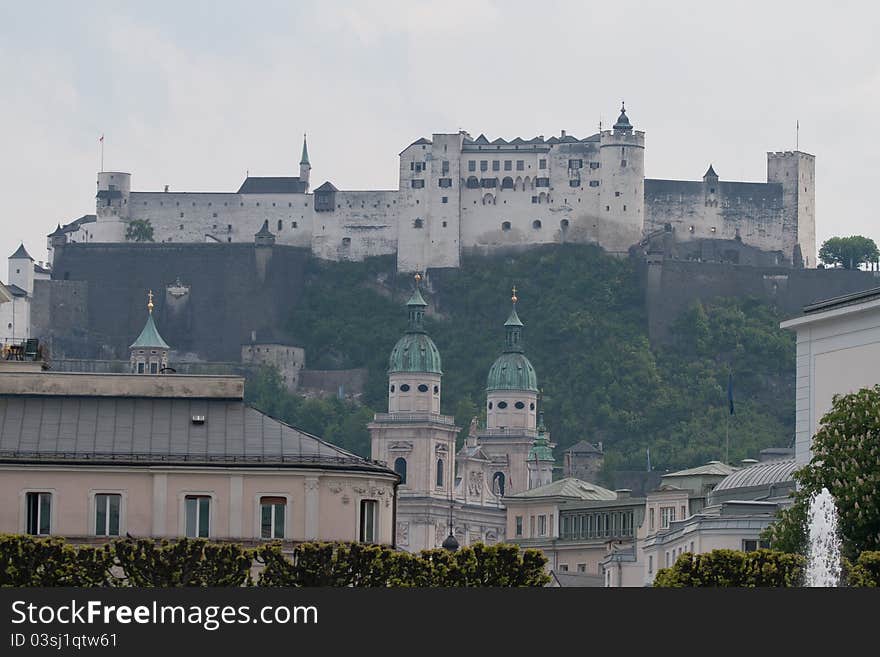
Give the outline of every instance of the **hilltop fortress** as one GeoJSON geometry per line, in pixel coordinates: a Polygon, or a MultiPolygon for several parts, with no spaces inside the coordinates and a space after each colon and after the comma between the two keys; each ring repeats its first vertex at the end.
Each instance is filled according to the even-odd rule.
{"type": "MultiPolygon", "coordinates": [[[[272,239],[278,244],[308,248],[318,259],[359,260],[370,256],[396,253],[398,271],[421,271],[430,268],[459,267],[462,252],[484,253],[562,242],[594,243],[613,253],[623,253],[662,234],[667,245],[704,244],[708,241],[743,245],[771,255],[773,265],[815,267],[814,156],[800,151],[768,152],[767,183],[721,181],[711,165],[701,181],[646,180],[644,173],[645,132],[634,130],[623,107],[613,128],[582,139],[562,132],[559,137],[491,141],[462,132],[418,139],[401,152],[398,190],[341,191],[328,181],[311,190],[309,155],[304,141],[298,177],[247,177],[237,192],[132,192],[130,172],[98,173],[96,212],[59,227],[49,237],[50,260],[55,247],[71,242],[127,242],[132,222],[149,222],[155,243],[241,243],[272,239]]],[[[714,250],[721,261],[739,262],[737,248],[714,250]]]]}

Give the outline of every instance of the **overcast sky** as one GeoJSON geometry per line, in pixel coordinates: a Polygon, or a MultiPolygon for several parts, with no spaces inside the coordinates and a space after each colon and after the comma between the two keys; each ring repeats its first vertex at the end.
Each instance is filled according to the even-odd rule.
{"type": "Polygon", "coordinates": [[[105,135],[105,169],[131,172],[134,190],[235,191],[249,169],[253,175],[297,175],[302,133],[308,131],[313,187],[328,179],[342,189],[396,189],[398,152],[418,137],[462,129],[491,138],[559,134],[561,128],[580,138],[595,132],[600,118],[610,125],[623,98],[635,128],[646,131],[646,176],[698,180],[711,162],[723,180],[766,181],[766,151],[794,149],[796,120],[800,122],[800,148],[816,155],[817,239],[859,232],[880,241],[880,231],[870,199],[876,188],[880,78],[876,40],[880,11],[868,2],[638,2],[442,0],[278,2],[166,2],[154,0],[148,3],[102,2],[0,3],[0,120],[3,132],[0,179],[6,200],[1,215],[0,250],[10,254],[22,240],[37,261],[46,258],[46,236],[56,225],[93,212],[99,136],[105,135]]]}

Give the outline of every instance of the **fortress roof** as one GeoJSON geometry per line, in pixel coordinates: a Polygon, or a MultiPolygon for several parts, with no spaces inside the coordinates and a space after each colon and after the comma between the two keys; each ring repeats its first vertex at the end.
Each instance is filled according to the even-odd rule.
{"type": "Polygon", "coordinates": [[[28,259],[33,260],[33,259],[26,250],[22,242],[17,250],[10,256],[10,259],[28,259]]]}
{"type": "Polygon", "coordinates": [[[326,181],[314,190],[316,192],[321,191],[325,191],[332,192],[339,191],[331,182],[326,181]]]}
{"type": "Polygon", "coordinates": [[[299,194],[306,193],[307,189],[307,183],[303,181],[298,177],[258,177],[248,176],[238,190],[238,194],[299,194]]]}

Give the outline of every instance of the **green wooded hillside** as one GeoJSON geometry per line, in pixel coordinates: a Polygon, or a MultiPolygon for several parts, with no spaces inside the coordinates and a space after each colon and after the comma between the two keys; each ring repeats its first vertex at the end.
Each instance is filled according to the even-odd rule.
{"type": "MultiPolygon", "coordinates": [[[[761,447],[790,445],[794,427],[794,336],[777,328],[780,318],[767,304],[750,299],[721,299],[693,307],[676,321],[673,345],[654,348],[649,344],[640,278],[635,261],[607,256],[596,247],[568,245],[534,250],[515,256],[466,258],[461,269],[434,273],[424,294],[430,305],[426,326],[442,354],[444,378],[442,412],[455,415],[460,426],[467,426],[472,415],[483,415],[486,372],[504,345],[504,322],[510,310],[510,289],[516,284],[527,354],[537,370],[547,421],[559,457],[564,448],[580,440],[604,441],[607,468],[644,468],[649,447],[654,468],[681,468],[724,457],[728,370],[733,370],[735,414],[731,419],[730,461],[756,456],[761,447]]],[[[286,326],[290,336],[305,347],[310,369],[368,367],[370,376],[363,407],[335,400],[304,400],[286,395],[270,372],[250,383],[249,399],[261,408],[322,437],[365,455],[369,454],[369,437],[364,425],[374,410],[386,410],[386,357],[407,324],[404,304],[413,286],[412,279],[395,275],[393,258],[378,258],[360,263],[311,262],[303,301],[286,326]]]]}

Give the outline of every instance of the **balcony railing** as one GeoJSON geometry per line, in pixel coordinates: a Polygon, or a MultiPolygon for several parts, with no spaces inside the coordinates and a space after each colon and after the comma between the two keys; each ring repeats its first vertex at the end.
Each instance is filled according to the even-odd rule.
{"type": "Polygon", "coordinates": [[[427,422],[431,422],[445,425],[454,426],[455,422],[453,416],[449,416],[431,413],[421,412],[395,412],[393,413],[379,413],[375,414],[375,421],[379,422],[402,423],[427,422]]]}
{"type": "Polygon", "coordinates": [[[478,430],[478,435],[483,436],[523,436],[533,438],[537,436],[537,430],[524,427],[500,427],[490,429],[486,428],[478,430]]]}
{"type": "Polygon", "coordinates": [[[27,361],[38,361],[42,359],[42,348],[38,339],[16,340],[4,339],[0,348],[0,357],[4,360],[27,361]]]}

